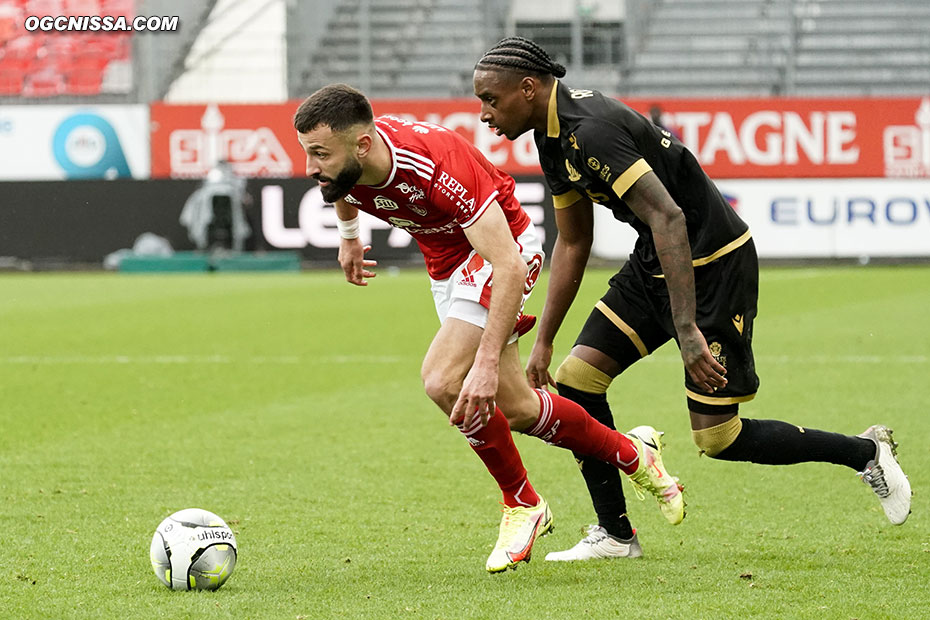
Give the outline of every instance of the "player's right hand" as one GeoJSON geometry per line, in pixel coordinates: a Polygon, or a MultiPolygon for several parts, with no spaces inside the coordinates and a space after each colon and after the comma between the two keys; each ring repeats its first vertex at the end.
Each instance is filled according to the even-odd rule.
{"type": "Polygon", "coordinates": [[[679,345],[682,358],[686,369],[697,386],[705,392],[712,393],[719,389],[725,388],[727,384],[726,373],[726,368],[715,359],[711,353],[704,337],[695,324],[688,329],[679,331],[679,345]]]}
{"type": "Polygon", "coordinates": [[[534,345],[527,362],[526,371],[528,382],[532,388],[544,389],[548,386],[555,387],[555,382],[548,370],[551,364],[552,355],[553,349],[551,344],[547,345],[537,340],[534,345]]]}
{"type": "Polygon", "coordinates": [[[367,268],[378,266],[375,260],[365,260],[364,255],[372,249],[370,245],[363,246],[359,239],[342,239],[340,245],[338,256],[338,261],[343,269],[348,282],[358,286],[368,286],[367,278],[374,278],[377,274],[367,268]]]}

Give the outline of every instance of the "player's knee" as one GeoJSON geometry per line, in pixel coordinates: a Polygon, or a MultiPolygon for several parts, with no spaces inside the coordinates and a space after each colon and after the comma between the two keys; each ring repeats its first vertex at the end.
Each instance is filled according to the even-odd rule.
{"type": "Polygon", "coordinates": [[[446,374],[440,371],[423,369],[421,376],[426,394],[431,400],[445,410],[451,408],[458,396],[460,386],[450,380],[446,374]]]}
{"type": "Polygon", "coordinates": [[[737,415],[720,424],[699,430],[692,430],[692,437],[695,444],[701,451],[701,453],[713,458],[720,454],[734,442],[742,429],[742,422],[738,415],[737,415]]]}
{"type": "Polygon", "coordinates": [[[569,354],[558,368],[554,376],[556,382],[581,391],[594,394],[605,394],[612,380],[609,375],[583,360],[569,354]]]}

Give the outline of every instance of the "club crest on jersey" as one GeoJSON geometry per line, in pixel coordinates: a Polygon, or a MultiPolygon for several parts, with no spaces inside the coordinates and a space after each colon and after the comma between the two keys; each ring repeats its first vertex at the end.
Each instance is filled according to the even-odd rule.
{"type": "Polygon", "coordinates": [[[348,194],[344,197],[344,201],[349,204],[356,205],[361,205],[361,201],[355,198],[350,194],[348,194]]]}
{"type": "Polygon", "coordinates": [[[600,161],[593,157],[588,157],[587,163],[590,168],[595,171],[599,171],[601,167],[600,161]]]}
{"type": "Polygon", "coordinates": [[[569,181],[576,182],[580,180],[581,176],[579,172],[572,166],[570,162],[566,158],[565,165],[568,172],[569,181]]]}
{"type": "Polygon", "coordinates": [[[421,217],[425,217],[427,215],[427,211],[425,208],[418,206],[414,204],[408,204],[407,207],[408,209],[421,217]]]}
{"type": "Polygon", "coordinates": [[[404,182],[403,182],[395,186],[396,189],[409,196],[409,200],[412,202],[416,202],[418,200],[425,199],[425,191],[417,187],[404,182]]]}
{"type": "Polygon", "coordinates": [[[397,203],[383,196],[379,195],[374,200],[375,207],[378,209],[382,209],[391,211],[396,210],[399,208],[397,203]]]}

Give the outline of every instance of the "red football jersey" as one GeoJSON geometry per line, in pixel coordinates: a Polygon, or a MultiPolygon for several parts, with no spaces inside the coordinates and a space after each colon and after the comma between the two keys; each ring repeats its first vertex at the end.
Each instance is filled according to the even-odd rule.
{"type": "Polygon", "coordinates": [[[356,185],[345,198],[345,202],[408,232],[417,242],[423,254],[430,277],[438,281],[449,277],[456,267],[466,260],[472,248],[463,230],[475,222],[493,201],[497,201],[503,210],[515,240],[526,228],[531,220],[513,196],[515,184],[512,178],[498,170],[471,143],[455,132],[431,123],[415,122],[390,116],[375,119],[375,128],[388,145],[392,160],[392,169],[386,181],[378,186],[356,185]]]}

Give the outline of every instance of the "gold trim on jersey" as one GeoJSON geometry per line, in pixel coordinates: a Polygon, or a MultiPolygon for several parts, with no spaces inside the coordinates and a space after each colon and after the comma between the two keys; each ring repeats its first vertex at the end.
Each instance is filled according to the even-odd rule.
{"type": "Polygon", "coordinates": [[[558,117],[557,104],[557,93],[559,84],[559,80],[555,80],[552,87],[548,104],[547,127],[547,137],[552,138],[558,138],[560,134],[560,125],[558,117]]]}
{"type": "Polygon", "coordinates": [[[653,169],[648,164],[642,157],[635,162],[620,175],[619,175],[611,187],[618,198],[622,198],[622,196],[634,183],[646,173],[653,169]]]}
{"type": "Polygon", "coordinates": [[[686,393],[689,399],[708,405],[726,405],[737,404],[750,401],[755,398],[755,393],[743,396],[729,397],[716,397],[709,395],[698,394],[690,390],[686,389],[686,393]]]}
{"type": "Polygon", "coordinates": [[[638,334],[611,309],[602,301],[598,301],[595,305],[596,308],[630,339],[642,357],[646,357],[649,353],[645,345],[638,334]]]}
{"type": "Polygon", "coordinates": [[[733,241],[729,243],[710,255],[702,258],[693,260],[693,266],[699,266],[707,264],[745,244],[751,237],[751,233],[748,229],[745,233],[733,241]]]}
{"type": "Polygon", "coordinates": [[[565,193],[558,195],[553,195],[553,204],[555,209],[560,209],[568,207],[574,204],[581,199],[581,195],[576,190],[572,189],[565,193]]]}
{"type": "MultiPolygon", "coordinates": [[[[693,267],[703,266],[735,250],[743,245],[751,239],[751,231],[747,230],[744,234],[739,237],[708,256],[692,260],[693,267]]],[[[664,274],[656,274],[652,277],[661,278],[665,278],[664,274]]]]}

